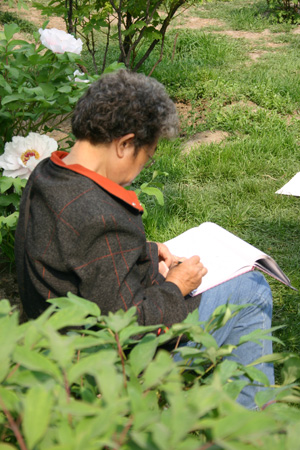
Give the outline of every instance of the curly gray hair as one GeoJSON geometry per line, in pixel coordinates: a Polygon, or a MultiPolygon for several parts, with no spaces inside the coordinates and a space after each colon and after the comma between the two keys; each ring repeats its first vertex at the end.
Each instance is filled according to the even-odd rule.
{"type": "Polygon", "coordinates": [[[178,118],[175,106],[169,97],[163,85],[156,80],[147,76],[122,69],[105,75],[91,85],[87,91],[78,101],[72,119],[72,132],[78,140],[86,140],[95,145],[102,143],[109,143],[116,139],[130,133],[134,134],[133,142],[137,153],[141,147],[152,146],[160,137],[171,138],[177,135],[178,129],[178,118]]]}

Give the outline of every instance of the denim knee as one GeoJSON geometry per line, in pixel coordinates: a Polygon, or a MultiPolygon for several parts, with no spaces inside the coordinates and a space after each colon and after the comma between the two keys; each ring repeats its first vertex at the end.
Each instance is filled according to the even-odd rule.
{"type": "Polygon", "coordinates": [[[270,286],[262,273],[255,271],[257,272],[253,272],[257,281],[259,293],[260,293],[260,297],[263,301],[264,304],[267,304],[271,306],[272,309],[273,303],[272,294],[270,286]]]}
{"type": "Polygon", "coordinates": [[[249,303],[253,303],[257,306],[265,307],[269,306],[272,308],[273,301],[272,300],[272,294],[271,289],[263,274],[257,271],[252,271],[238,277],[240,282],[240,288],[241,290],[240,295],[246,299],[248,299],[249,303]]]}
{"type": "Polygon", "coordinates": [[[254,320],[254,319],[260,322],[259,328],[264,329],[271,327],[273,303],[271,289],[263,274],[254,271],[241,276],[240,283],[239,301],[237,302],[252,305],[239,313],[239,320],[243,321],[254,320]]]}

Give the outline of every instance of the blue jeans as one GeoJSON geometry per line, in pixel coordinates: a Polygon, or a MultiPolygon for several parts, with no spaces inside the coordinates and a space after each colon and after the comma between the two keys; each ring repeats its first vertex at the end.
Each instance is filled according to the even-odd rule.
{"type": "MultiPolygon", "coordinates": [[[[239,305],[251,303],[253,306],[243,309],[234,317],[229,320],[226,325],[214,332],[213,335],[219,346],[226,344],[236,345],[242,336],[247,334],[257,329],[268,329],[271,327],[272,313],[272,297],[271,290],[263,275],[259,272],[252,271],[237,277],[211,289],[203,293],[199,308],[199,320],[204,321],[208,320],[215,309],[220,305],[228,303],[239,305]]],[[[261,346],[253,342],[248,342],[243,344],[233,351],[234,356],[229,358],[235,360],[244,365],[246,365],[265,355],[272,354],[272,341],[268,340],[262,340],[261,346]]],[[[242,405],[249,409],[257,409],[256,405],[254,401],[255,394],[262,388],[258,386],[246,386],[241,392],[237,400],[242,405]]],[[[274,383],[274,373],[273,364],[266,363],[255,366],[260,370],[266,374],[272,386],[274,383]]]]}

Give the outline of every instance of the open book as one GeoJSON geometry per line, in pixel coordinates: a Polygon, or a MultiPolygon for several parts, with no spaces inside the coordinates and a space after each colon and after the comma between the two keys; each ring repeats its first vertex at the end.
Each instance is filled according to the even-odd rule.
{"type": "Polygon", "coordinates": [[[263,252],[214,223],[206,222],[199,226],[191,229],[170,240],[165,242],[171,253],[179,257],[190,257],[194,255],[199,255],[204,266],[208,269],[208,273],[203,277],[201,285],[193,291],[191,295],[196,295],[222,283],[239,275],[255,269],[259,269],[293,289],[288,278],[273,259],[263,252]]]}

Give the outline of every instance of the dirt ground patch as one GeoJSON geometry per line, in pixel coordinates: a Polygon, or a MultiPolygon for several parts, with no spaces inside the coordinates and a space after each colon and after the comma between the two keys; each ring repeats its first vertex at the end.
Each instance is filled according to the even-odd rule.
{"type": "Polygon", "coordinates": [[[201,105],[201,107],[194,107],[189,103],[180,102],[176,102],[176,109],[179,116],[180,120],[182,126],[193,127],[197,121],[197,123],[203,123],[204,121],[204,105],[201,105]]]}
{"type": "Polygon", "coordinates": [[[249,55],[251,61],[256,61],[264,54],[268,52],[265,51],[252,51],[254,52],[250,52],[249,55]]]}
{"type": "Polygon", "coordinates": [[[174,27],[175,28],[182,28],[195,29],[199,29],[211,26],[221,26],[219,27],[226,25],[221,21],[217,19],[211,19],[195,17],[183,14],[181,17],[183,22],[179,24],[174,27]]]}
{"type": "MultiPolygon", "coordinates": [[[[31,22],[38,27],[41,27],[47,18],[40,13],[42,12],[31,6],[28,10],[23,8],[19,11],[17,7],[11,7],[6,4],[1,6],[1,11],[8,11],[16,14],[21,18],[31,22]]],[[[65,23],[63,19],[59,17],[50,17],[48,22],[47,28],[55,28],[63,30],[66,30],[65,23]]]]}
{"type": "Polygon", "coordinates": [[[214,143],[215,144],[220,143],[224,140],[229,136],[229,133],[220,130],[212,131],[208,130],[200,133],[197,133],[183,145],[183,148],[182,153],[185,154],[189,154],[193,149],[202,144],[207,145],[214,143]]]}
{"type": "Polygon", "coordinates": [[[241,39],[241,38],[255,41],[257,40],[261,40],[269,37],[273,34],[267,29],[266,29],[261,32],[254,32],[235,30],[230,30],[214,31],[214,33],[223,34],[232,37],[236,39],[241,39]]]}
{"type": "Polygon", "coordinates": [[[233,102],[229,105],[225,106],[225,108],[229,108],[236,107],[236,106],[241,108],[245,108],[253,110],[255,112],[260,108],[257,104],[249,100],[245,101],[241,101],[233,102]]]}

